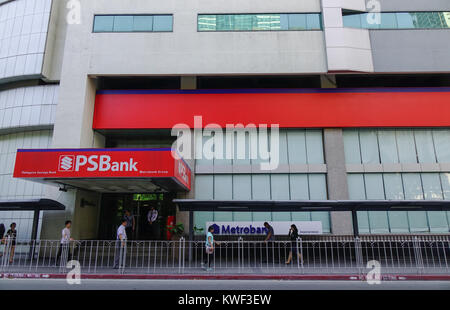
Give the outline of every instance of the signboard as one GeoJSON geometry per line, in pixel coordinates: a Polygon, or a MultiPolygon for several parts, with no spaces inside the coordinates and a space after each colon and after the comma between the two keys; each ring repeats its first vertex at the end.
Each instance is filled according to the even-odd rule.
{"type": "MultiPolygon", "coordinates": [[[[214,226],[214,235],[265,235],[267,231],[263,224],[265,222],[206,222],[206,229],[211,226],[214,226]]],[[[299,235],[315,235],[323,233],[322,225],[322,221],[299,221],[295,222],[270,222],[269,224],[273,227],[275,235],[288,235],[291,225],[295,224],[299,231],[299,235]]]]}
{"type": "Polygon", "coordinates": [[[42,149],[33,149],[25,150],[19,149],[17,152],[16,162],[14,172],[14,177],[21,178],[62,179],[93,178],[100,178],[104,179],[115,178],[174,178],[187,189],[190,189],[191,175],[191,171],[185,162],[181,159],[175,159],[172,155],[172,149],[42,149]]]}

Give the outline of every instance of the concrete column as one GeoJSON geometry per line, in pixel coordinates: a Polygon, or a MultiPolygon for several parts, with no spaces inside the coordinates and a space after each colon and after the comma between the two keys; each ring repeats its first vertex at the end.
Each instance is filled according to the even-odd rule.
{"type": "MultiPolygon", "coordinates": [[[[324,128],[324,147],[325,159],[327,166],[327,177],[328,199],[333,200],[348,200],[349,196],[345,158],[344,144],[343,137],[343,133],[341,128],[324,128]]],[[[331,230],[334,235],[349,235],[353,233],[352,218],[351,212],[340,212],[331,212],[331,230]]],[[[331,75],[323,75],[321,79],[322,88],[336,88],[336,83],[335,76],[331,75]]]]}
{"type": "MultiPolygon", "coordinates": [[[[342,129],[339,128],[335,129],[326,128],[324,131],[324,143],[325,157],[328,171],[327,176],[328,198],[331,200],[348,200],[349,197],[345,159],[343,137],[342,129]]],[[[352,219],[351,212],[337,212],[331,212],[331,230],[334,235],[343,235],[352,234],[352,219]]]]}
{"type": "MultiPolygon", "coordinates": [[[[195,143],[194,130],[191,130],[192,144],[191,146],[193,151],[191,155],[191,159],[185,159],[187,163],[191,169],[191,191],[186,193],[181,193],[176,196],[181,199],[194,199],[195,195],[195,162],[194,155],[195,143]]],[[[185,230],[185,234],[192,238],[193,226],[193,212],[182,212],[177,209],[176,217],[177,223],[183,223],[185,230]]],[[[181,90],[192,90],[197,89],[197,76],[181,76],[181,90]]]]}

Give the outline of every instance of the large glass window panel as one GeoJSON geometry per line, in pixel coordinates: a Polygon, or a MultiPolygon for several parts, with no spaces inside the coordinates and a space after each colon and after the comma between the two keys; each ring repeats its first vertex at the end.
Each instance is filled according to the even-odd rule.
{"type": "Polygon", "coordinates": [[[363,174],[348,174],[347,179],[348,179],[349,195],[350,199],[353,200],[365,200],[366,198],[364,180],[363,174]]]}
{"type": "Polygon", "coordinates": [[[289,14],[280,14],[280,24],[279,28],[276,28],[272,27],[272,30],[289,30],[289,14]]]}
{"type": "Polygon", "coordinates": [[[289,29],[292,30],[306,30],[307,28],[307,18],[306,14],[289,14],[289,29]]]}
{"type": "Polygon", "coordinates": [[[235,15],[233,20],[234,22],[234,30],[243,31],[251,31],[253,28],[253,23],[254,17],[253,15],[243,14],[241,15],[235,15]]]}
{"type": "MultiPolygon", "coordinates": [[[[436,155],[438,163],[450,163],[450,129],[442,130],[436,129],[438,130],[433,130],[433,137],[436,155]]],[[[449,15],[449,24],[450,22],[450,13],[449,15]]]]}
{"type": "Polygon", "coordinates": [[[271,22],[272,16],[267,14],[259,14],[255,16],[256,21],[253,27],[253,30],[262,31],[267,31],[271,30],[271,22]]]}
{"type": "Polygon", "coordinates": [[[305,130],[288,130],[287,132],[288,150],[289,164],[307,164],[306,149],[306,145],[305,130]]]}
{"type": "Polygon", "coordinates": [[[437,173],[422,173],[421,175],[425,199],[428,200],[442,200],[443,198],[442,188],[441,184],[440,175],[437,173]]]}
{"type": "Polygon", "coordinates": [[[173,16],[169,15],[157,15],[153,17],[153,31],[160,32],[169,32],[173,31],[173,16]]]}
{"type": "Polygon", "coordinates": [[[232,200],[232,191],[233,187],[232,182],[232,175],[215,175],[214,178],[214,199],[217,200],[232,200]]]}
{"type": "Polygon", "coordinates": [[[408,211],[408,218],[410,225],[410,232],[412,233],[429,232],[429,223],[428,225],[427,215],[425,211],[408,211]]]}
{"type": "Polygon", "coordinates": [[[383,175],[386,199],[391,200],[403,200],[404,198],[404,194],[403,187],[402,178],[400,173],[387,173],[383,175]]]}
{"type": "Polygon", "coordinates": [[[324,162],[323,145],[323,138],[322,131],[320,130],[306,130],[306,147],[308,163],[311,164],[323,164],[324,162]]]}
{"type": "Polygon", "coordinates": [[[392,233],[409,233],[409,228],[408,215],[406,211],[392,211],[388,212],[390,231],[392,233]]]}
{"type": "Polygon", "coordinates": [[[322,28],[321,14],[307,14],[307,29],[310,30],[321,30],[322,28]]]}
{"type": "Polygon", "coordinates": [[[224,212],[220,211],[222,212],[214,212],[214,221],[217,222],[229,222],[233,221],[233,213],[231,212],[224,212]]]}
{"type": "MultiPolygon", "coordinates": [[[[234,133],[233,144],[233,165],[251,165],[251,144],[252,146],[251,136],[254,140],[259,138],[257,136],[244,131],[241,131],[234,133]],[[245,154],[242,153],[245,152],[245,154]]],[[[255,145],[257,149],[258,146],[257,139],[255,145]]],[[[258,152],[258,149],[255,150],[258,152]]]]}
{"type": "Polygon", "coordinates": [[[219,31],[227,31],[234,30],[234,16],[232,15],[217,15],[216,18],[216,30],[219,31]]]}
{"type": "Polygon", "coordinates": [[[216,31],[217,29],[217,18],[216,20],[217,15],[199,15],[198,18],[198,31],[216,31]]]}
{"type": "Polygon", "coordinates": [[[223,135],[214,135],[214,144],[215,152],[214,165],[219,166],[233,165],[232,164],[232,160],[231,158],[227,158],[227,143],[226,136],[225,134],[223,135]]]}
{"type": "Polygon", "coordinates": [[[361,28],[361,14],[351,14],[349,15],[344,15],[343,18],[344,27],[357,28],[361,28]]]}
{"type": "Polygon", "coordinates": [[[197,134],[195,141],[196,162],[197,165],[204,165],[211,166],[214,164],[213,159],[206,158],[205,154],[203,152],[204,147],[203,147],[208,140],[212,138],[197,134]]]}
{"type": "Polygon", "coordinates": [[[309,193],[308,176],[305,174],[292,174],[288,177],[290,177],[290,192],[291,200],[309,200],[309,193]]]}
{"type": "Polygon", "coordinates": [[[94,32],[110,32],[113,30],[114,20],[114,16],[95,16],[94,23],[94,32]]]}
{"type": "Polygon", "coordinates": [[[409,13],[396,13],[397,17],[398,28],[412,29],[415,28],[414,21],[415,19],[413,15],[409,13]]]}
{"type": "Polygon", "coordinates": [[[235,174],[237,175],[233,175],[233,199],[236,200],[251,200],[251,190],[252,192],[251,183],[252,183],[251,179],[251,175],[245,175],[235,174]]]}
{"type": "Polygon", "coordinates": [[[194,223],[195,227],[199,228],[203,228],[203,230],[202,234],[204,234],[205,233],[207,228],[206,225],[207,222],[213,222],[214,220],[214,212],[194,212],[194,223]]]}
{"type": "Polygon", "coordinates": [[[424,199],[422,186],[420,174],[416,173],[404,173],[402,175],[406,200],[420,200],[424,199]]]}
{"type": "Polygon", "coordinates": [[[362,28],[367,29],[378,29],[380,28],[381,16],[383,14],[379,13],[365,13],[360,15],[361,17],[361,22],[362,28]]]}
{"type": "Polygon", "coordinates": [[[385,211],[369,211],[370,233],[374,234],[378,234],[389,233],[389,226],[387,212],[385,211]]]}
{"type": "Polygon", "coordinates": [[[249,222],[253,221],[253,219],[252,212],[233,212],[233,221],[249,222]]]}
{"type": "Polygon", "coordinates": [[[211,175],[197,175],[195,178],[195,198],[199,200],[213,200],[214,198],[214,183],[213,176],[211,175]]]}
{"type": "MultiPolygon", "coordinates": [[[[282,30],[281,25],[281,15],[279,14],[273,14],[275,15],[270,15],[270,30],[275,31],[277,31],[282,30]]],[[[287,30],[286,28],[285,30],[287,30]]]]}
{"type": "Polygon", "coordinates": [[[348,164],[361,164],[361,154],[359,140],[359,134],[358,130],[344,130],[343,134],[344,146],[345,156],[347,165],[348,164]]]}
{"type": "Polygon", "coordinates": [[[418,155],[419,163],[436,163],[436,158],[434,150],[434,146],[432,134],[430,130],[415,130],[414,135],[415,133],[416,146],[418,155]]]}
{"type": "Polygon", "coordinates": [[[270,178],[271,178],[271,192],[272,190],[271,196],[272,200],[289,200],[290,198],[289,187],[289,175],[287,174],[272,174],[270,178]]]}
{"type": "Polygon", "coordinates": [[[326,178],[325,175],[321,174],[311,174],[307,177],[309,178],[310,198],[312,200],[327,200],[326,178]]]}
{"type": "Polygon", "coordinates": [[[445,211],[429,211],[428,213],[427,211],[430,228],[430,232],[433,233],[448,233],[449,231],[449,224],[447,220],[446,213],[445,211]]]}
{"type": "Polygon", "coordinates": [[[311,221],[311,216],[312,212],[292,212],[291,217],[293,222],[294,221],[311,221]]]}
{"type": "Polygon", "coordinates": [[[368,211],[358,211],[357,213],[358,227],[359,233],[364,234],[369,234],[370,232],[369,218],[368,211]]]}
{"type": "Polygon", "coordinates": [[[396,139],[396,135],[395,130],[380,130],[378,133],[379,145],[380,151],[381,163],[399,163],[398,156],[397,146],[396,139]]]}
{"type": "Polygon", "coordinates": [[[286,131],[283,131],[279,132],[279,163],[282,164],[288,164],[288,152],[287,135],[286,131]]]}
{"type": "Polygon", "coordinates": [[[133,31],[133,16],[115,16],[114,18],[114,22],[113,31],[116,32],[129,32],[133,31]]]}
{"type": "Polygon", "coordinates": [[[380,29],[395,29],[398,27],[397,23],[396,14],[394,13],[383,13],[381,17],[381,22],[380,29]]]}
{"type": "Polygon", "coordinates": [[[412,130],[405,129],[403,130],[397,130],[396,133],[398,150],[400,163],[417,163],[417,159],[415,145],[414,135],[412,130]]]}
{"type": "Polygon", "coordinates": [[[383,180],[382,174],[365,174],[364,179],[365,179],[365,183],[367,199],[370,200],[384,200],[385,198],[383,180]]]}
{"type": "Polygon", "coordinates": [[[330,217],[330,213],[328,212],[312,212],[311,215],[311,220],[314,221],[321,221],[322,223],[323,234],[324,233],[331,233],[330,217]]]}
{"type": "Polygon", "coordinates": [[[134,16],[134,21],[133,30],[138,32],[142,31],[143,32],[149,32],[153,30],[153,16],[134,16]]]}
{"type": "MultiPolygon", "coordinates": [[[[272,212],[253,212],[253,221],[259,222],[263,222],[267,221],[268,222],[272,221],[272,212]]],[[[276,235],[276,232],[275,233],[276,235]]]]}
{"type": "MultiPolygon", "coordinates": [[[[272,220],[274,221],[289,222],[292,220],[291,217],[291,213],[289,212],[272,212],[272,220]]],[[[278,232],[281,233],[286,233],[287,235],[287,232],[278,232]]]]}
{"type": "Polygon", "coordinates": [[[270,176],[268,175],[252,175],[252,187],[253,199],[256,200],[269,200],[271,199],[270,194],[271,193],[270,186],[270,176]]]}
{"type": "Polygon", "coordinates": [[[362,164],[375,164],[380,163],[379,155],[379,151],[377,135],[377,130],[367,130],[365,129],[360,131],[360,141],[362,160],[362,164]]]}
{"type": "Polygon", "coordinates": [[[445,200],[450,200],[450,173],[442,173],[440,174],[441,180],[441,182],[443,190],[443,195],[445,200]]]}

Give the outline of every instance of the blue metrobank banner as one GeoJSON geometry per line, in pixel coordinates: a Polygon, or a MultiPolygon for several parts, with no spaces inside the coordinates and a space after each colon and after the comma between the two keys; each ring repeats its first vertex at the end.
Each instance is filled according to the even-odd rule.
{"type": "MultiPolygon", "coordinates": [[[[268,232],[264,226],[264,222],[206,222],[206,228],[213,226],[215,235],[264,235],[268,232]]],[[[318,221],[298,221],[294,222],[270,222],[269,224],[273,227],[275,235],[288,235],[291,225],[295,224],[299,231],[299,235],[315,235],[323,233],[322,222],[318,221]]]]}

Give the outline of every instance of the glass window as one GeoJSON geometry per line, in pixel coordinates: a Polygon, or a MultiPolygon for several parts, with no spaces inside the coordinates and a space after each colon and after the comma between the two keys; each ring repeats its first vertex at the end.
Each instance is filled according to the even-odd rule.
{"type": "Polygon", "coordinates": [[[292,30],[306,30],[307,28],[307,16],[304,14],[289,14],[289,29],[292,30]]]}
{"type": "Polygon", "coordinates": [[[213,222],[214,220],[214,212],[195,212],[194,215],[194,225],[198,228],[203,228],[203,232],[200,234],[204,234],[207,228],[206,227],[206,223],[209,222],[213,222]]]}
{"type": "Polygon", "coordinates": [[[398,28],[411,29],[415,28],[414,21],[414,16],[410,13],[396,13],[397,18],[398,28]]]}
{"type": "Polygon", "coordinates": [[[375,174],[365,174],[364,179],[365,179],[365,183],[366,195],[368,200],[384,200],[385,198],[382,174],[377,174],[373,173],[375,174]]]}
{"type": "Polygon", "coordinates": [[[405,199],[408,200],[417,200],[424,199],[423,196],[423,190],[421,181],[420,174],[416,173],[404,173],[402,176],[403,180],[405,195],[405,199]]]}
{"type": "Polygon", "coordinates": [[[380,163],[378,149],[379,151],[377,136],[377,130],[360,130],[360,140],[362,160],[362,164],[375,164],[380,163]]]}
{"type": "MultiPolygon", "coordinates": [[[[433,138],[435,147],[436,155],[438,163],[450,163],[450,130],[433,130],[433,138]]],[[[450,14],[449,16],[449,24],[450,22],[450,14]]]]}
{"type": "Polygon", "coordinates": [[[198,189],[195,194],[195,198],[199,200],[213,200],[214,198],[214,183],[213,176],[211,175],[197,175],[195,178],[195,188],[198,189]]]}
{"type": "Polygon", "coordinates": [[[380,29],[395,29],[398,27],[397,23],[396,14],[394,13],[385,13],[381,15],[381,20],[380,29]]]}
{"type": "Polygon", "coordinates": [[[396,140],[395,130],[380,130],[378,133],[380,151],[381,163],[398,163],[398,156],[396,140]]]}
{"type": "Polygon", "coordinates": [[[346,162],[346,163],[351,164],[361,164],[361,154],[359,140],[359,131],[357,130],[345,130],[343,133],[344,147],[346,162]]]}
{"type": "Polygon", "coordinates": [[[321,30],[322,28],[321,14],[307,14],[307,29],[310,30],[321,30]]]}
{"type": "Polygon", "coordinates": [[[389,228],[388,215],[387,211],[369,211],[369,217],[370,233],[376,234],[389,233],[389,228]]]}
{"type": "Polygon", "coordinates": [[[409,228],[408,215],[407,211],[389,211],[388,215],[390,230],[391,233],[409,233],[409,228]]]}
{"type": "Polygon", "coordinates": [[[398,150],[400,163],[417,163],[417,159],[413,131],[405,129],[406,130],[397,130],[396,133],[398,150]]]}
{"type": "Polygon", "coordinates": [[[432,134],[430,130],[415,130],[414,132],[415,136],[417,152],[418,155],[419,163],[436,163],[436,159],[434,150],[434,146],[432,134]]]}
{"type": "Polygon", "coordinates": [[[351,200],[365,200],[366,198],[365,190],[364,179],[362,174],[348,174],[348,179],[349,195],[351,200]]]}
{"type": "Polygon", "coordinates": [[[217,200],[232,200],[232,175],[215,175],[214,178],[214,199],[217,200]]]}
{"type": "Polygon", "coordinates": [[[311,221],[311,213],[313,212],[292,212],[291,215],[292,221],[311,221]]]}
{"type": "Polygon", "coordinates": [[[327,200],[326,178],[325,175],[321,174],[310,174],[309,177],[310,199],[313,200],[327,200]]]}
{"type": "Polygon", "coordinates": [[[279,14],[267,14],[229,14],[207,15],[198,15],[198,31],[275,31],[298,30],[322,30],[321,19],[321,15],[318,13],[301,13],[279,14]]]}
{"type": "Polygon", "coordinates": [[[440,174],[441,180],[441,182],[443,190],[443,196],[445,200],[450,200],[450,173],[442,173],[440,174]]]}
{"type": "Polygon", "coordinates": [[[312,212],[311,215],[311,220],[314,221],[321,221],[322,223],[322,224],[323,233],[331,233],[330,214],[329,212],[312,212]]]}
{"type": "Polygon", "coordinates": [[[171,32],[173,29],[173,16],[169,15],[155,15],[153,18],[153,31],[160,32],[171,32]]]}
{"type": "Polygon", "coordinates": [[[290,195],[292,200],[309,200],[309,193],[308,176],[305,174],[291,174],[290,177],[290,195]]]}
{"type": "Polygon", "coordinates": [[[286,174],[272,174],[271,177],[271,199],[274,200],[289,200],[290,198],[289,187],[289,176],[286,174]]]}
{"type": "Polygon", "coordinates": [[[133,16],[115,16],[114,18],[114,22],[113,31],[116,32],[129,32],[133,31],[133,16]]]}
{"type": "Polygon", "coordinates": [[[344,15],[343,18],[344,27],[359,28],[361,28],[361,14],[351,14],[349,15],[344,15]]]}
{"type": "Polygon", "coordinates": [[[217,222],[229,222],[233,220],[233,213],[231,212],[227,212],[225,211],[217,212],[218,211],[214,212],[214,221],[217,222]]]}
{"type": "Polygon", "coordinates": [[[198,18],[198,30],[201,31],[214,31],[216,30],[217,22],[216,15],[199,15],[198,18]]]}
{"type": "Polygon", "coordinates": [[[270,176],[268,175],[252,175],[252,187],[253,199],[256,200],[269,200],[271,199],[270,194],[271,193],[270,186],[270,176]]]}
{"type": "Polygon", "coordinates": [[[111,32],[113,29],[114,20],[114,16],[95,16],[94,23],[94,32],[111,32]]]}
{"type": "Polygon", "coordinates": [[[424,211],[408,211],[408,218],[410,225],[410,232],[415,233],[425,232],[429,232],[429,226],[427,217],[427,213],[424,211]]]}
{"type": "Polygon", "coordinates": [[[361,14],[361,24],[362,28],[367,29],[378,29],[380,28],[381,18],[382,18],[381,13],[364,13],[366,14],[361,14]]]}
{"type": "Polygon", "coordinates": [[[237,174],[233,176],[233,199],[236,200],[251,200],[251,191],[252,193],[251,184],[251,176],[249,175],[237,174]]]}
{"type": "Polygon", "coordinates": [[[134,31],[139,31],[148,32],[153,30],[153,16],[134,16],[134,25],[133,27],[134,31]]]}
{"type": "Polygon", "coordinates": [[[445,211],[430,211],[428,212],[427,212],[430,229],[431,234],[432,233],[448,233],[449,231],[449,224],[447,220],[446,213],[445,211]]]}
{"type": "Polygon", "coordinates": [[[308,164],[323,164],[324,162],[323,145],[323,138],[322,131],[320,130],[307,130],[305,136],[306,134],[306,148],[307,154],[308,164]]]}
{"type": "Polygon", "coordinates": [[[402,178],[400,173],[385,173],[387,174],[383,174],[384,184],[386,199],[391,200],[403,200],[404,198],[404,194],[403,187],[402,178]]]}
{"type": "Polygon", "coordinates": [[[367,234],[371,232],[370,231],[369,216],[368,211],[359,211],[357,212],[358,228],[359,232],[363,234],[367,234]]]}
{"type": "Polygon", "coordinates": [[[289,130],[287,133],[288,148],[289,156],[289,162],[292,166],[292,164],[307,164],[306,152],[306,148],[305,131],[301,130],[289,130]]]}
{"type": "Polygon", "coordinates": [[[443,196],[440,177],[439,174],[435,173],[422,173],[421,175],[422,179],[424,194],[426,200],[442,200],[443,196]]]}

